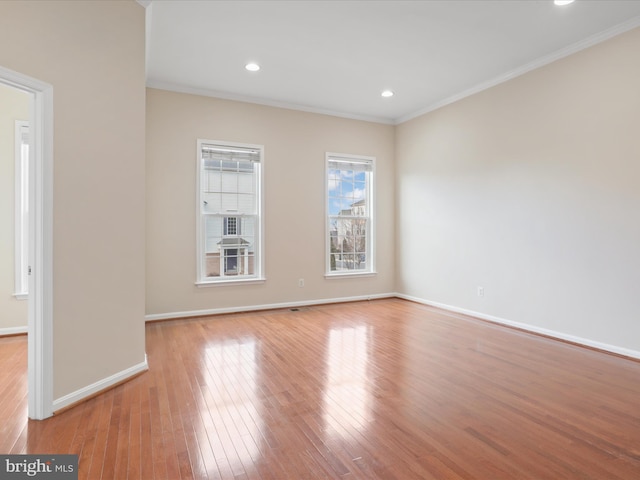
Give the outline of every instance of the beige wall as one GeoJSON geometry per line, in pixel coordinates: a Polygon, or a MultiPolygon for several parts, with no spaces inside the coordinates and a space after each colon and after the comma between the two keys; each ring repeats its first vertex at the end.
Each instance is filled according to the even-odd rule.
{"type": "Polygon", "coordinates": [[[157,314],[384,294],[397,290],[408,295],[640,352],[637,291],[640,268],[639,176],[640,172],[640,64],[636,60],[640,45],[639,29],[432,113],[395,127],[277,108],[149,89],[147,93],[147,169],[145,160],[144,9],[133,1],[49,2],[0,1],[0,65],[54,85],[54,398],[58,398],[144,361],[145,229],[146,220],[146,314],[157,314]],[[195,288],[195,178],[197,138],[265,144],[266,283],[259,285],[195,288]],[[324,153],[328,151],[377,156],[376,277],[325,280],[324,276],[324,153]],[[476,297],[476,286],[485,287],[485,298],[476,297]],[[305,288],[297,287],[298,278],[305,278],[305,288]]]}
{"type": "Polygon", "coordinates": [[[14,223],[15,133],[15,124],[16,120],[29,121],[29,98],[28,94],[0,84],[0,335],[4,329],[23,327],[27,327],[27,300],[17,300],[14,296],[14,238],[15,232],[14,223]]]}
{"type": "Polygon", "coordinates": [[[0,65],[51,84],[54,98],[54,273],[53,310],[54,318],[54,400],[144,361],[144,243],[145,135],[144,8],[132,1],[41,1],[1,1],[0,6],[0,65]]]}
{"type": "Polygon", "coordinates": [[[456,103],[400,125],[397,130],[397,251],[398,291],[408,295],[600,343],[640,352],[640,295],[640,219],[640,28],[456,103]],[[484,286],[485,298],[477,297],[476,286],[484,286]]]}
{"type": "Polygon", "coordinates": [[[393,162],[394,128],[390,126],[264,106],[152,89],[147,90],[147,314],[160,314],[320,300],[389,293],[394,291],[394,231],[393,162]],[[196,142],[198,138],[265,145],[265,223],[266,283],[258,285],[196,287],[196,223],[195,194],[197,157],[196,142]],[[373,156],[377,159],[377,188],[376,259],[378,275],[372,277],[341,279],[324,279],[325,228],[324,217],[324,189],[325,155],[327,151],[373,156]],[[298,278],[305,278],[305,287],[298,287],[298,278]]]}

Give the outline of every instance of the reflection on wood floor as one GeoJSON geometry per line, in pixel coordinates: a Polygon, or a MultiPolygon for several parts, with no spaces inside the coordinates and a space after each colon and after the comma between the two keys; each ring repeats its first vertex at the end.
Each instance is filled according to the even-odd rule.
{"type": "Polygon", "coordinates": [[[26,421],[26,337],[0,338],[0,453],[79,453],[81,479],[398,479],[638,479],[640,475],[640,363],[397,299],[363,302],[162,322],[146,325],[149,372],[43,422],[26,421]]]}

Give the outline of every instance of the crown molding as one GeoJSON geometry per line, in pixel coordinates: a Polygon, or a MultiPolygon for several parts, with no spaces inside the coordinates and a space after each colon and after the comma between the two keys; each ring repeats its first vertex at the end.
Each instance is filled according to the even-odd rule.
{"type": "Polygon", "coordinates": [[[397,118],[393,123],[395,126],[453,103],[475,94],[493,87],[551,63],[588,48],[596,45],[635,28],[640,26],[640,16],[636,16],[631,19],[564,48],[554,52],[480,84],[409,114],[397,118]]]}
{"type": "Polygon", "coordinates": [[[276,101],[264,98],[235,94],[227,92],[201,88],[191,87],[179,84],[148,79],[146,83],[146,87],[175,92],[222,99],[286,109],[331,116],[382,124],[393,125],[395,120],[389,118],[354,114],[326,109],[305,105],[276,101]]]}

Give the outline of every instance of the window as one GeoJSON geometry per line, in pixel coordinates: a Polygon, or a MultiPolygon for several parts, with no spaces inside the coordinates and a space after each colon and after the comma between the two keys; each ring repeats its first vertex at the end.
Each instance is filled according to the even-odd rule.
{"type": "Polygon", "coordinates": [[[374,158],[328,153],[326,174],[327,208],[327,243],[326,270],[328,276],[350,274],[374,273],[373,250],[373,190],[374,158]]]}
{"type": "Polygon", "coordinates": [[[224,236],[234,236],[240,234],[238,219],[238,217],[225,217],[224,224],[224,236]]]}
{"type": "Polygon", "coordinates": [[[225,142],[198,140],[199,187],[198,194],[198,284],[214,284],[224,282],[263,280],[262,239],[262,203],[261,199],[263,146],[230,144],[225,142]]]}
{"type": "Polygon", "coordinates": [[[15,128],[15,221],[14,225],[15,231],[14,252],[15,264],[14,268],[15,276],[14,285],[16,299],[26,299],[28,294],[28,220],[29,210],[28,206],[29,192],[29,124],[25,121],[15,121],[15,128]]]}

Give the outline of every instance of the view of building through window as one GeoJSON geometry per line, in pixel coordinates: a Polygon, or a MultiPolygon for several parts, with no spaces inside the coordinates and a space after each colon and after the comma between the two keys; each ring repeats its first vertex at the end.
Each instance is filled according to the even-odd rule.
{"type": "Polygon", "coordinates": [[[372,250],[371,237],[372,211],[371,207],[372,191],[373,159],[360,157],[340,156],[329,154],[327,158],[327,185],[329,250],[328,255],[328,273],[335,272],[357,273],[368,272],[373,270],[371,255],[372,250]]]}
{"type": "Polygon", "coordinates": [[[259,261],[260,204],[259,200],[261,148],[201,143],[200,150],[200,207],[201,221],[200,281],[220,280],[226,278],[255,278],[259,272],[259,261]]]}

